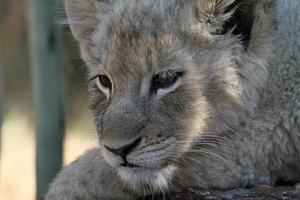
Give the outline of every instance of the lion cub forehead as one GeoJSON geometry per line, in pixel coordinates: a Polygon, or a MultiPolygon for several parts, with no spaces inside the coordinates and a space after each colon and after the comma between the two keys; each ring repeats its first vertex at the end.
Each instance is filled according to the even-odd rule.
{"type": "MultiPolygon", "coordinates": [[[[96,49],[91,52],[94,57],[101,57],[101,66],[110,73],[124,74],[137,73],[155,73],[158,71],[171,67],[171,61],[176,59],[175,57],[177,44],[175,36],[169,32],[156,33],[155,31],[150,31],[134,32],[121,30],[117,27],[114,27],[109,34],[104,45],[98,42],[91,48],[96,49]],[[173,58],[171,58],[173,54],[173,58]]],[[[99,42],[99,39],[95,40],[99,42]]]]}
{"type": "Polygon", "coordinates": [[[163,34],[159,34],[156,41],[156,49],[158,50],[163,49],[167,49],[171,47],[173,39],[173,35],[170,33],[161,33],[163,34]]]}

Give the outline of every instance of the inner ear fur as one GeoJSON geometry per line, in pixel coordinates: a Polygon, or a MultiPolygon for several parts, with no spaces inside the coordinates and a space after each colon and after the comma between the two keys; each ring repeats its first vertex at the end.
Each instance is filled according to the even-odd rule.
{"type": "Polygon", "coordinates": [[[246,47],[248,47],[251,37],[252,28],[254,23],[255,17],[255,11],[257,4],[257,0],[236,0],[232,5],[227,8],[228,12],[231,10],[235,10],[234,11],[231,16],[224,24],[222,28],[224,33],[229,32],[227,31],[233,30],[232,34],[237,35],[241,35],[242,37],[242,41],[246,47]]]}
{"type": "Polygon", "coordinates": [[[273,0],[198,0],[198,9],[197,16],[200,23],[204,23],[211,26],[212,34],[217,34],[215,35],[224,34],[230,32],[234,35],[239,35],[242,41],[246,48],[248,47],[251,39],[252,30],[255,22],[256,24],[257,17],[261,17],[261,12],[268,12],[265,8],[272,4],[273,0]]]}

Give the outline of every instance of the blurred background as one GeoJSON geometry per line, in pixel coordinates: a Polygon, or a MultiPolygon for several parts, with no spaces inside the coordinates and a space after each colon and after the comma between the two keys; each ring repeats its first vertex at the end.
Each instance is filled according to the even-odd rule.
{"type": "MultiPolygon", "coordinates": [[[[1,132],[0,183],[0,200],[32,200],[36,198],[35,152],[36,144],[35,124],[36,108],[36,102],[33,93],[33,69],[31,59],[31,46],[29,38],[30,28],[28,21],[29,10],[28,9],[28,0],[0,0],[0,31],[0,64],[2,68],[0,71],[0,87],[4,87],[4,103],[3,120],[1,132]]],[[[64,56],[63,55],[64,63],[63,68],[65,75],[65,96],[66,106],[65,111],[66,115],[64,148],[63,155],[63,163],[68,164],[78,156],[88,149],[97,145],[96,135],[92,125],[91,115],[88,110],[88,104],[85,79],[86,79],[86,70],[82,62],[79,58],[77,45],[71,36],[68,27],[62,27],[62,36],[64,56]]],[[[57,16],[63,16],[63,11],[62,6],[55,6],[48,9],[56,10],[57,16]]]]}

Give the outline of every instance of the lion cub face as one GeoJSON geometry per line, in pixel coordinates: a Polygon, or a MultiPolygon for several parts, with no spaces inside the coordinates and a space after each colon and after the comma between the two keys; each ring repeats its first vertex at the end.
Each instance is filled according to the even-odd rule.
{"type": "MultiPolygon", "coordinates": [[[[164,177],[174,171],[176,167],[175,162],[184,152],[188,150],[193,140],[201,134],[206,126],[205,122],[209,116],[209,106],[202,85],[201,71],[194,62],[191,55],[176,34],[164,31],[157,33],[145,30],[148,27],[136,27],[135,34],[127,32],[127,28],[113,26],[105,40],[106,49],[98,50],[100,45],[96,44],[91,50],[94,59],[98,60],[92,67],[94,71],[91,77],[90,89],[94,114],[103,154],[107,162],[118,169],[122,178],[131,183],[141,182],[145,183],[155,181],[165,181],[164,185],[168,184],[164,177]]],[[[98,39],[99,35],[95,35],[93,39],[95,43],[104,40],[98,39]]],[[[123,24],[124,18],[117,22],[123,24]]]]}
{"type": "MultiPolygon", "coordinates": [[[[253,37],[255,24],[252,15],[255,9],[255,1],[240,1],[228,0],[220,1],[214,0],[182,1],[178,0],[162,1],[136,1],[130,0],[124,1],[66,0],[66,8],[70,25],[74,36],[79,42],[81,49],[82,57],[89,68],[89,88],[92,108],[104,158],[111,166],[117,170],[121,178],[134,187],[141,185],[154,190],[167,186],[168,182],[176,171],[185,160],[185,153],[192,151],[194,145],[209,131],[223,123],[217,121],[232,115],[236,110],[251,110],[255,105],[257,93],[255,89],[263,84],[266,72],[259,59],[250,57],[249,51],[264,51],[257,42],[264,43],[264,30],[260,30],[260,37],[253,37]],[[239,16],[245,16],[240,27],[240,19],[228,21],[235,18],[235,13],[239,16]],[[261,78],[257,77],[251,81],[252,73],[259,73],[261,78]],[[243,59],[247,60],[247,70],[243,71],[245,66],[241,64],[243,59]],[[236,11],[237,5],[242,6],[242,12],[236,11]],[[230,109],[229,115],[225,110],[230,109]]],[[[261,23],[258,18],[255,23],[261,23]]]]}

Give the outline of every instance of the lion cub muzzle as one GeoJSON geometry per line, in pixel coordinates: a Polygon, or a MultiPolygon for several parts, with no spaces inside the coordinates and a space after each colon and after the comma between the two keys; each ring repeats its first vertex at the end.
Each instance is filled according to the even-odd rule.
{"type": "Polygon", "coordinates": [[[105,145],[104,146],[106,149],[114,154],[119,156],[123,158],[124,163],[122,163],[122,166],[127,167],[139,167],[136,165],[127,162],[126,156],[131,152],[139,145],[141,141],[141,137],[140,137],[133,142],[129,144],[117,149],[113,149],[105,145]]]}

